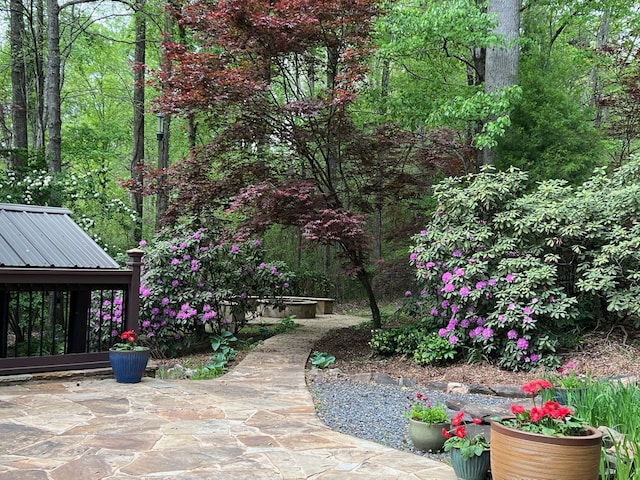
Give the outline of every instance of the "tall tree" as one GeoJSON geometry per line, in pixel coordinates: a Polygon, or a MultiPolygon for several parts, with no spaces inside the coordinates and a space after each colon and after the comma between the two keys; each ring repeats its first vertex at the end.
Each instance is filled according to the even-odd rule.
{"type": "MultiPolygon", "coordinates": [[[[490,47],[486,50],[485,65],[485,92],[490,95],[508,87],[516,85],[518,81],[519,51],[518,41],[520,29],[520,0],[489,0],[488,5],[488,15],[496,17],[496,24],[493,32],[501,38],[501,43],[490,47]]],[[[481,163],[485,165],[493,163],[495,153],[493,148],[485,147],[480,155],[481,163]]]]}
{"type": "Polygon", "coordinates": [[[24,49],[24,40],[25,31],[23,17],[23,6],[21,0],[10,0],[10,35],[11,59],[12,105],[11,109],[13,150],[11,156],[12,168],[19,170],[25,167],[27,163],[28,142],[27,113],[26,73],[24,49]]]}
{"type": "Polygon", "coordinates": [[[133,65],[134,73],[133,116],[133,148],[131,158],[131,176],[135,186],[132,190],[132,200],[133,208],[137,215],[133,231],[134,241],[139,242],[142,238],[143,196],[142,192],[144,184],[144,141],[145,83],[146,43],[146,18],[144,10],[145,0],[136,0],[135,7],[135,48],[133,65]]]}
{"type": "Polygon", "coordinates": [[[59,23],[60,7],[57,0],[46,0],[47,24],[47,44],[48,48],[45,83],[45,100],[48,138],[46,151],[50,172],[60,172],[62,167],[61,150],[61,76],[60,37],[60,27],[59,23]]]}

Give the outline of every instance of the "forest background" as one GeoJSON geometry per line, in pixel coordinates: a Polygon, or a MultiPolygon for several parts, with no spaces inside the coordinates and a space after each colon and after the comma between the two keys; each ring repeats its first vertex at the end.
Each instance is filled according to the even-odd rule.
{"type": "Polygon", "coordinates": [[[408,261],[413,238],[437,211],[433,188],[444,178],[472,173],[489,164],[502,171],[514,166],[528,171],[528,182],[559,179],[578,187],[598,167],[612,170],[627,163],[637,151],[640,123],[637,4],[627,0],[585,1],[363,1],[232,1],[208,2],[3,0],[1,24],[6,32],[0,47],[0,151],[4,161],[0,175],[0,202],[68,206],[78,222],[116,259],[164,227],[185,228],[214,227],[229,239],[261,234],[268,259],[286,262],[295,275],[295,293],[349,300],[367,298],[376,322],[378,300],[400,298],[415,285],[415,271],[408,261]]]}

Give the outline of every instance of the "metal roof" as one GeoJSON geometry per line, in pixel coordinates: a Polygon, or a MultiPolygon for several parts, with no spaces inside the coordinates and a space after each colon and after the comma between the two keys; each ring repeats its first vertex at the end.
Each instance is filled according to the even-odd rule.
{"type": "Polygon", "coordinates": [[[71,211],[64,208],[49,207],[0,203],[0,267],[69,268],[89,268],[116,269],[120,266],[83,230],[70,217],[71,211]]]}

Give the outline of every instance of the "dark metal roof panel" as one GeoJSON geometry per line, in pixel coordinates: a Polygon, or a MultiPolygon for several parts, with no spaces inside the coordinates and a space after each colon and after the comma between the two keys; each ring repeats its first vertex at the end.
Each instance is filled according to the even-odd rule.
{"type": "Polygon", "coordinates": [[[118,264],[70,218],[71,211],[63,208],[5,204],[0,204],[0,266],[8,267],[69,268],[97,268],[110,269],[119,268],[118,264]]]}

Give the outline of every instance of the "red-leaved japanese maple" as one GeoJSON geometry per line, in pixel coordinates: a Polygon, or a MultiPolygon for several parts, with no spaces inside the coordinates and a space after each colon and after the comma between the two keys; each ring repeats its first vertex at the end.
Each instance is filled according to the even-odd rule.
{"type": "Polygon", "coordinates": [[[196,0],[174,5],[174,15],[189,42],[164,42],[166,64],[157,74],[163,92],[156,104],[165,112],[197,118],[211,133],[212,141],[173,169],[168,182],[174,189],[169,214],[175,218],[184,213],[199,214],[205,209],[222,205],[246,215],[238,235],[259,231],[275,223],[299,226],[306,239],[339,246],[346,261],[346,272],[358,278],[369,298],[375,328],[382,324],[371,282],[370,249],[372,243],[365,229],[365,214],[382,210],[382,203],[418,195],[433,176],[429,156],[414,147],[416,137],[388,126],[372,126],[354,120],[351,109],[366,74],[371,52],[370,30],[378,9],[374,0],[270,0],[196,0]],[[232,195],[231,205],[224,205],[232,195]]]}

